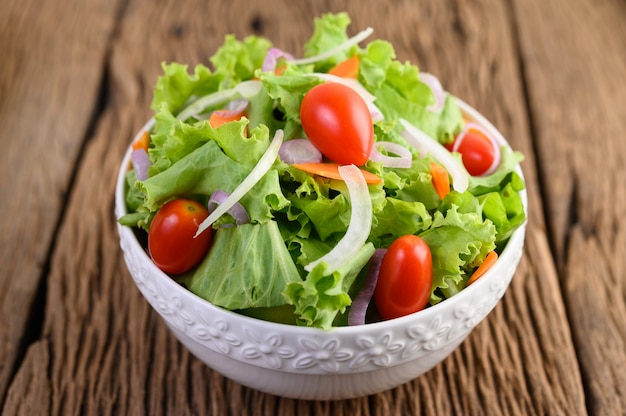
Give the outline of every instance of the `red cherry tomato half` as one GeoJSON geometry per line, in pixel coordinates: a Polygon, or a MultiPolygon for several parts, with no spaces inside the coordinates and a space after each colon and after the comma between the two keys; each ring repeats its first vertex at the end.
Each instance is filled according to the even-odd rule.
{"type": "Polygon", "coordinates": [[[372,117],[366,104],[359,94],[349,87],[339,83],[328,82],[314,87],[306,93],[301,104],[300,115],[303,129],[307,137],[322,154],[332,161],[341,164],[353,164],[360,167],[368,160],[373,144],[374,137],[372,117]]]}
{"type": "Polygon", "coordinates": [[[211,243],[212,232],[210,228],[206,230],[196,238],[194,238],[199,225],[209,214],[208,209],[194,200],[182,199],[175,199],[165,204],[157,211],[150,225],[148,237],[148,246],[151,257],[157,266],[166,273],[179,274],[189,270],[198,264],[206,254],[211,243]]]}
{"type": "Polygon", "coordinates": [[[428,302],[432,285],[432,255],[429,247],[423,239],[414,235],[406,235],[397,239],[392,243],[383,257],[374,294],[375,303],[381,318],[387,320],[407,315],[424,309],[428,302]]]}
{"type": "Polygon", "coordinates": [[[470,129],[465,135],[458,147],[457,151],[461,154],[463,163],[469,173],[474,176],[479,176],[486,172],[490,167],[494,160],[496,152],[490,140],[477,130],[470,129]]]}

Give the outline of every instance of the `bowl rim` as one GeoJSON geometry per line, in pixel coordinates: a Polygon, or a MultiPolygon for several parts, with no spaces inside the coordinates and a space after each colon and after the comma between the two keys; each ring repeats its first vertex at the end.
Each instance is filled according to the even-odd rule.
{"type": "MultiPolygon", "coordinates": [[[[453,303],[458,303],[465,299],[469,299],[476,292],[488,290],[488,286],[499,276],[504,266],[514,261],[516,254],[514,248],[523,246],[526,226],[528,222],[528,198],[526,186],[520,193],[524,210],[526,215],[526,220],[512,235],[492,268],[485,273],[481,278],[452,297],[420,311],[394,319],[354,326],[333,327],[329,329],[292,325],[268,321],[243,315],[226,309],[213,304],[181,286],[172,278],[156,266],[139,242],[130,227],[121,225],[117,220],[127,212],[124,194],[126,184],[125,175],[128,170],[132,148],[132,143],[145,131],[150,131],[154,126],[156,120],[152,117],[140,128],[129,144],[119,168],[115,191],[115,214],[119,233],[132,233],[130,241],[136,251],[140,253],[141,259],[149,268],[148,272],[173,286],[178,288],[187,296],[204,305],[210,310],[228,315],[235,322],[251,324],[258,328],[269,330],[287,331],[295,335],[317,335],[326,333],[336,335],[350,335],[363,334],[365,329],[369,334],[398,327],[405,327],[418,317],[425,320],[431,319],[445,310],[453,303]]],[[[511,149],[510,145],[496,127],[487,119],[475,109],[459,98],[455,97],[463,115],[469,121],[474,121],[488,130],[495,138],[498,143],[511,149]]],[[[525,182],[525,178],[519,163],[515,170],[525,182]]]]}

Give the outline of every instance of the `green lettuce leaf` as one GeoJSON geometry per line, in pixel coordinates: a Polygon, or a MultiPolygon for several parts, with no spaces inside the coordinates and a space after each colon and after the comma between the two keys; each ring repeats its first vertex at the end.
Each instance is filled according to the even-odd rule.
{"type": "Polygon", "coordinates": [[[196,65],[193,74],[188,74],[188,66],[177,63],[170,64],[162,63],[164,74],[158,78],[153,94],[153,98],[151,108],[156,112],[164,109],[174,114],[178,113],[191,98],[205,96],[218,90],[226,77],[221,73],[212,73],[210,69],[202,64],[196,65]]]}
{"type": "Polygon", "coordinates": [[[299,325],[310,326],[329,329],[338,313],[342,313],[352,303],[348,291],[360,272],[368,262],[375,250],[372,244],[368,244],[362,247],[358,254],[339,269],[332,273],[326,271],[327,264],[323,262],[317,265],[313,269],[306,277],[304,281],[288,283],[285,292],[288,303],[295,306],[295,313],[298,317],[297,321],[299,325]]]}
{"type": "Polygon", "coordinates": [[[487,254],[495,248],[495,228],[491,220],[483,220],[481,213],[461,213],[454,204],[445,214],[439,211],[435,211],[431,228],[420,234],[431,250],[433,261],[433,284],[429,303],[434,304],[457,293],[464,288],[467,277],[467,271],[476,267],[483,261],[487,254]]]}
{"type": "Polygon", "coordinates": [[[268,221],[261,224],[247,224],[229,228],[219,229],[215,234],[211,249],[211,254],[193,271],[179,278],[180,282],[186,286],[190,291],[212,303],[230,310],[252,308],[264,308],[288,304],[282,293],[288,284],[301,281],[299,273],[286,248],[276,221],[268,221]]]}
{"type": "Polygon", "coordinates": [[[231,87],[245,80],[251,79],[255,75],[255,71],[261,67],[266,55],[272,44],[268,39],[262,37],[252,36],[248,36],[242,41],[238,40],[234,35],[227,35],[223,44],[210,59],[216,71],[224,76],[228,81],[227,87],[231,87]]]}
{"type": "MultiPolygon", "coordinates": [[[[314,20],[314,32],[312,36],[304,46],[304,53],[306,57],[314,56],[330,50],[342,43],[348,40],[347,29],[350,23],[350,17],[346,12],[336,14],[328,13],[314,20]]],[[[356,46],[347,50],[342,51],[331,57],[323,61],[315,62],[315,71],[320,72],[326,72],[335,65],[351,56],[355,52],[356,46]]]]}
{"type": "MultiPolygon", "coordinates": [[[[247,177],[269,145],[269,133],[266,127],[261,126],[249,132],[249,137],[245,137],[242,132],[245,121],[230,123],[217,129],[212,129],[208,123],[199,123],[192,126],[182,123],[182,128],[176,135],[183,143],[186,137],[197,135],[202,136],[198,129],[212,139],[198,147],[174,163],[167,169],[136,184],[145,195],[145,200],[141,208],[148,212],[156,211],[162,204],[173,197],[194,196],[203,196],[207,199],[213,192],[220,190],[230,193],[247,177]]],[[[273,217],[272,211],[281,209],[290,203],[282,194],[277,170],[271,168],[239,202],[244,206],[253,222],[266,222],[273,217]]],[[[216,224],[233,221],[226,214],[216,224]]]]}

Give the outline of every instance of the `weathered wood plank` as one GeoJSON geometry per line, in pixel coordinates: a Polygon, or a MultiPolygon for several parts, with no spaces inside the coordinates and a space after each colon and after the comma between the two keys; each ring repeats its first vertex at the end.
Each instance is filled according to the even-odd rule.
{"type": "Polygon", "coordinates": [[[519,29],[537,152],[542,174],[547,217],[551,228],[551,245],[556,255],[573,336],[587,393],[587,406],[592,414],[626,414],[626,295],[625,266],[626,250],[623,205],[626,200],[626,143],[623,138],[626,103],[623,85],[626,78],[626,8],[623,1],[615,0],[589,2],[575,1],[529,1],[514,3],[519,20],[519,29]]]}
{"type": "Polygon", "coordinates": [[[4,410],[19,410],[19,398],[35,394],[24,381],[36,374],[46,374],[51,390],[50,400],[40,406],[49,414],[264,414],[268,415],[313,414],[568,414],[584,414],[583,393],[557,277],[543,228],[541,204],[510,11],[505,0],[449,1],[347,2],[339,6],[330,2],[284,2],[270,11],[264,4],[233,0],[229,3],[192,1],[184,3],[167,0],[155,8],[146,0],[131,1],[121,19],[108,65],[110,80],[106,106],[86,147],[57,241],[49,275],[43,339],[47,342],[35,344],[21,367],[4,410]],[[524,166],[529,185],[531,212],[526,255],[510,290],[494,312],[449,359],[428,374],[398,388],[369,398],[317,403],[284,399],[249,390],[210,370],[183,349],[141,297],[124,268],[117,241],[112,210],[112,197],[117,167],[128,141],[149,115],[150,93],[164,59],[189,63],[205,62],[228,32],[241,37],[256,31],[274,40],[279,47],[299,53],[312,28],[312,17],[329,10],[347,10],[352,15],[354,32],[368,25],[376,28],[375,36],[393,42],[401,60],[412,60],[425,70],[438,74],[445,85],[492,120],[515,145],[529,156],[524,166]],[[36,355],[42,349],[50,361],[38,362],[36,355]]]}
{"type": "Polygon", "coordinates": [[[47,271],[48,256],[79,152],[89,127],[92,112],[97,105],[108,39],[114,24],[117,2],[105,1],[42,2],[25,0],[21,1],[3,1],[0,11],[0,53],[2,64],[0,76],[0,141],[2,148],[0,155],[0,248],[0,313],[3,318],[3,327],[0,333],[0,406],[19,358],[23,355],[22,343],[29,335],[28,321],[33,313],[38,314],[42,307],[34,303],[43,300],[37,298],[42,277],[47,271]]]}

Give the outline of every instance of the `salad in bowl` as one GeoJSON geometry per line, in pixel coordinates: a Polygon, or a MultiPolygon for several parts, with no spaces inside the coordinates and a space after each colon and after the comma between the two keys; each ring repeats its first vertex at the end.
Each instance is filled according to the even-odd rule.
{"type": "Polygon", "coordinates": [[[314,34],[304,46],[303,59],[275,47],[267,38],[252,36],[239,40],[231,35],[210,59],[213,68],[199,63],[191,73],[185,64],[163,63],[163,74],[156,83],[152,105],[154,116],[138,134],[129,150],[130,167],[124,171],[124,212],[118,219],[121,226],[133,229],[153,263],[181,287],[217,307],[265,321],[330,330],[337,327],[367,325],[411,315],[446,302],[480,279],[497,261],[514,233],[525,224],[524,182],[519,165],[523,156],[506,145],[464,102],[445,91],[435,76],[418,70],[415,65],[398,61],[391,43],[380,40],[369,41],[371,28],[348,37],[349,16],[343,13],[325,15],[316,20],[314,34]]]}

